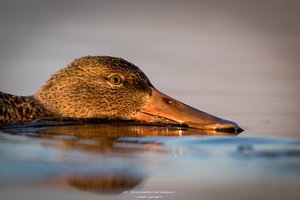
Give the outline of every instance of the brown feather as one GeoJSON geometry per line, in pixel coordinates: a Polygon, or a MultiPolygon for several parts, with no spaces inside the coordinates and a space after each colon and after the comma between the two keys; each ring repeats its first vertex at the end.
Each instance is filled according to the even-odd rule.
{"type": "Polygon", "coordinates": [[[33,96],[17,96],[1,92],[0,93],[0,124],[6,124],[13,123],[30,121],[38,118],[45,117],[49,117],[50,115],[48,111],[41,105],[35,100],[33,96]]]}

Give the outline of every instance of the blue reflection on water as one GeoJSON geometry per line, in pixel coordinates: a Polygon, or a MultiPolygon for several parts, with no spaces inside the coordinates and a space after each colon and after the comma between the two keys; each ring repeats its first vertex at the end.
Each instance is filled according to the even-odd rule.
{"type": "MultiPolygon", "coordinates": [[[[16,185],[28,185],[40,182],[51,182],[56,184],[64,179],[68,183],[83,183],[88,178],[88,183],[95,182],[95,177],[99,180],[103,179],[105,183],[109,181],[110,186],[117,177],[117,182],[125,181],[128,187],[135,187],[150,177],[157,176],[187,183],[195,181],[211,181],[227,183],[234,181],[258,180],[273,177],[300,178],[300,141],[283,138],[268,137],[232,136],[180,136],[117,137],[113,139],[109,138],[83,138],[67,135],[56,135],[49,137],[39,137],[35,134],[25,130],[26,135],[0,133],[0,188],[12,188],[16,185]],[[121,181],[120,177],[124,177],[121,181]]],[[[104,190],[102,184],[100,190],[104,190]]],[[[74,185],[79,188],[82,186],[74,185]]]]}

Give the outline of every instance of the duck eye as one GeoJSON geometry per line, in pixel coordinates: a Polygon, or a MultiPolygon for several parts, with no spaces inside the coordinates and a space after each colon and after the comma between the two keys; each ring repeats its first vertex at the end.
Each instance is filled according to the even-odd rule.
{"type": "Polygon", "coordinates": [[[120,85],[122,82],[122,78],[118,75],[114,75],[110,77],[109,80],[113,85],[120,85]]]}

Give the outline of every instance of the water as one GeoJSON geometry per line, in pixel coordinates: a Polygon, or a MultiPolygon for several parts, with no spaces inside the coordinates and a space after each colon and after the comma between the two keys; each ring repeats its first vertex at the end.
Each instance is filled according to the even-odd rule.
{"type": "Polygon", "coordinates": [[[0,187],[1,199],[54,199],[180,199],[199,199],[199,197],[207,199],[230,199],[234,198],[251,199],[297,199],[300,195],[300,141],[276,137],[258,137],[243,135],[237,136],[213,133],[202,133],[198,130],[178,127],[148,126],[130,123],[76,124],[64,124],[51,122],[43,125],[10,127],[1,131],[0,138],[0,187]]]}

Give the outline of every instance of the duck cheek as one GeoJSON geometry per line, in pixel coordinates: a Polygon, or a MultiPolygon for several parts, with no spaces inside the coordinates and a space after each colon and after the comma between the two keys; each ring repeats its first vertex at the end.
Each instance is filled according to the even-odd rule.
{"type": "Polygon", "coordinates": [[[151,88],[152,92],[150,97],[148,103],[144,106],[137,112],[135,116],[135,120],[142,121],[149,123],[177,124],[205,130],[210,130],[219,131],[232,132],[237,133],[242,131],[236,123],[216,117],[187,105],[168,96],[160,92],[154,88],[151,88]]]}

